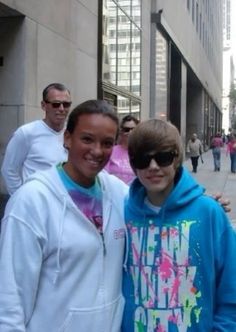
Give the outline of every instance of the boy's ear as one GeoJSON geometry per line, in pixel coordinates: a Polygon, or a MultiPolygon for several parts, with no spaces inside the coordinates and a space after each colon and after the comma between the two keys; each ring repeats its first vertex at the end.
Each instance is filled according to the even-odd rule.
{"type": "Polygon", "coordinates": [[[177,171],[181,166],[181,164],[179,160],[174,162],[175,170],[177,171]]]}
{"type": "Polygon", "coordinates": [[[65,130],[64,135],[64,145],[63,143],[64,149],[65,147],[68,151],[70,149],[71,145],[71,135],[68,130],[65,130]]]}

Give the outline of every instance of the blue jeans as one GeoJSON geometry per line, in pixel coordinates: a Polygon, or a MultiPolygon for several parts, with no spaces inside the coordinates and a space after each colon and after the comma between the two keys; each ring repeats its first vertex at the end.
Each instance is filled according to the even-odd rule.
{"type": "Polygon", "coordinates": [[[230,153],[231,167],[231,171],[232,173],[236,173],[236,152],[232,152],[234,153],[230,153]]]}
{"type": "Polygon", "coordinates": [[[215,171],[219,171],[220,170],[221,162],[221,151],[220,147],[216,147],[212,149],[213,158],[214,162],[214,169],[215,171]]]}

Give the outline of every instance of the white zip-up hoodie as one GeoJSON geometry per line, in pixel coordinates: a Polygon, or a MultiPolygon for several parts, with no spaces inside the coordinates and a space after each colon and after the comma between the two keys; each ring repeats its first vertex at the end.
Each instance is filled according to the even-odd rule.
{"type": "Polygon", "coordinates": [[[118,332],[120,328],[124,302],[121,292],[122,270],[125,236],[124,213],[124,198],[129,188],[121,181],[103,170],[99,175],[103,193],[103,223],[104,243],[97,229],[75,205],[63,185],[55,167],[49,170],[35,173],[9,200],[2,223],[0,243],[0,332],[9,332],[118,332]]]}

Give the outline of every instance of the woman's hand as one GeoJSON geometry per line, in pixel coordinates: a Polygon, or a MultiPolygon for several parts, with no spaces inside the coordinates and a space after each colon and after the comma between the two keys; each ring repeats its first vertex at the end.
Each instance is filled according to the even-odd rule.
{"type": "Polygon", "coordinates": [[[222,197],[222,194],[218,193],[214,194],[212,194],[212,196],[215,200],[219,202],[227,214],[228,213],[231,211],[230,205],[231,203],[229,199],[226,199],[222,197]]]}

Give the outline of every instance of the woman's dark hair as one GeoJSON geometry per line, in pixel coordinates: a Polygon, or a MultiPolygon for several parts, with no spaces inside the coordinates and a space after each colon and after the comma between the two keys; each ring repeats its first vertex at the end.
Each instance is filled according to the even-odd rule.
{"type": "Polygon", "coordinates": [[[80,104],[73,109],[69,115],[69,116],[66,129],[68,132],[72,134],[79,120],[80,116],[84,115],[85,114],[100,114],[111,119],[117,124],[117,129],[119,125],[119,121],[117,116],[115,112],[114,111],[113,106],[106,101],[104,100],[89,100],[80,104]]]}

